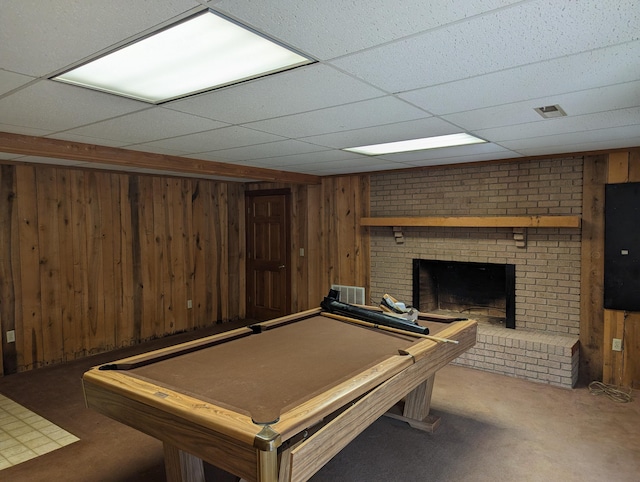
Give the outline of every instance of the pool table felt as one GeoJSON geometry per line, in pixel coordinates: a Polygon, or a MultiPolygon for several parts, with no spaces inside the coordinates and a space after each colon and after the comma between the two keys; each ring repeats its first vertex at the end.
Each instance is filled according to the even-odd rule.
{"type": "MultiPolygon", "coordinates": [[[[169,389],[189,395],[200,400],[233,410],[251,417],[257,423],[274,423],[280,414],[392,356],[398,356],[398,351],[422,340],[411,336],[398,335],[321,316],[314,316],[303,320],[277,327],[228,342],[146,365],[127,371],[130,375],[169,389]]],[[[420,322],[430,327],[431,335],[446,327],[446,323],[420,322]]]]}

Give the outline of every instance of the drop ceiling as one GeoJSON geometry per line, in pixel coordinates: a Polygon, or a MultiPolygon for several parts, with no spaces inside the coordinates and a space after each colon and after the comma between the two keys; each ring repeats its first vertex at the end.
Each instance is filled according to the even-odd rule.
{"type": "Polygon", "coordinates": [[[160,0],[58,1],[2,1],[0,20],[0,134],[0,160],[64,165],[242,181],[296,178],[309,181],[315,176],[384,171],[439,165],[640,147],[640,2],[629,0],[542,0],[520,1],[498,0],[411,0],[303,1],[297,0],[231,1],[160,0]],[[314,64],[157,106],[48,80],[54,75],[208,7],[317,60],[314,64]],[[348,152],[342,148],[465,132],[489,141],[482,144],[370,157],[348,152]],[[11,135],[32,136],[68,149],[74,146],[102,146],[107,154],[100,159],[34,150],[15,149],[6,139],[11,135]],[[558,104],[568,115],[544,120],[534,108],[558,104]],[[145,162],[137,162],[131,151],[138,152],[145,162]]]}

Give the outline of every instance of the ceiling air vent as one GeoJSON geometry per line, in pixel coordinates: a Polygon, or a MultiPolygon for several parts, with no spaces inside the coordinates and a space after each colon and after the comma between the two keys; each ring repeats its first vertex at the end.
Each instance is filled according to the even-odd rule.
{"type": "Polygon", "coordinates": [[[565,116],[567,115],[565,111],[558,105],[551,105],[542,107],[534,108],[535,111],[544,118],[553,118],[565,116]]]}

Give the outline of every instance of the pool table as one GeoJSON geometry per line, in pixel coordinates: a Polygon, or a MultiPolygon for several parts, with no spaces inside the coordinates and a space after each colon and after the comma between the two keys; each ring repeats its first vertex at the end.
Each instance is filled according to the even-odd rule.
{"type": "Polygon", "coordinates": [[[428,414],[435,372],[476,344],[476,321],[467,320],[444,323],[420,320],[439,341],[416,334],[401,334],[353,323],[314,309],[94,367],[83,375],[83,386],[87,406],[162,441],[164,445],[165,464],[168,481],[204,481],[203,460],[245,480],[262,482],[307,480],[361,432],[381,416],[387,414],[407,421],[416,428],[432,430],[437,422],[428,414]]]}

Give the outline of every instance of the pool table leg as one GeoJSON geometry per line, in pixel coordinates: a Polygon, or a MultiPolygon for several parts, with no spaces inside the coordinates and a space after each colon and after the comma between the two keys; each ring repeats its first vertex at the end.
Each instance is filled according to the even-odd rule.
{"type": "Polygon", "coordinates": [[[165,466],[167,482],[205,482],[203,462],[201,459],[187,452],[181,450],[172,445],[164,442],[164,452],[165,466]]]}
{"type": "Polygon", "coordinates": [[[399,407],[402,409],[398,414],[397,409],[392,409],[384,415],[406,422],[413,428],[432,433],[436,430],[440,422],[440,417],[434,416],[429,414],[432,394],[435,378],[435,373],[406,395],[403,406],[399,407]]]}
{"type": "Polygon", "coordinates": [[[432,394],[435,378],[435,374],[423,382],[406,396],[403,415],[411,427],[430,432],[434,432],[440,422],[440,418],[429,414],[432,394]]]}
{"type": "Polygon", "coordinates": [[[267,450],[269,451],[257,450],[258,458],[258,482],[278,482],[278,459],[277,450],[267,450]]]}

